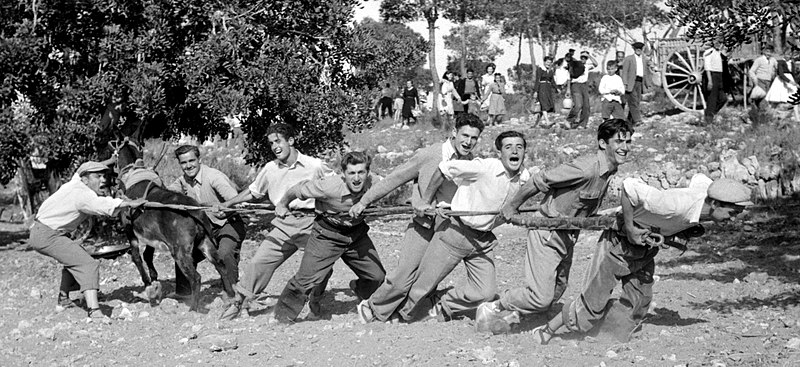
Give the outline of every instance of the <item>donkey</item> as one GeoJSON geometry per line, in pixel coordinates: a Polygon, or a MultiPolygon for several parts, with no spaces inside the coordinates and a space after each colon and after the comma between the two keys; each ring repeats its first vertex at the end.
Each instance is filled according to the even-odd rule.
{"type": "MultiPolygon", "coordinates": [[[[198,311],[201,282],[201,278],[195,267],[195,259],[206,258],[212,263],[220,275],[224,290],[229,297],[234,297],[232,276],[217,253],[218,245],[213,235],[211,222],[203,211],[143,207],[137,210],[129,210],[127,214],[123,214],[126,236],[132,246],[131,257],[139,271],[146,288],[146,293],[152,302],[159,303],[162,296],[161,284],[157,279],[158,275],[153,264],[154,249],[168,250],[179,268],[188,278],[192,291],[190,306],[193,311],[198,311]],[[148,270],[144,268],[141,251],[142,247],[148,270]]],[[[131,142],[124,140],[115,149],[118,155],[119,186],[124,195],[131,199],[143,198],[152,202],[193,206],[199,206],[198,202],[184,194],[166,190],[156,172],[152,170],[144,168],[140,150],[131,142]]]]}

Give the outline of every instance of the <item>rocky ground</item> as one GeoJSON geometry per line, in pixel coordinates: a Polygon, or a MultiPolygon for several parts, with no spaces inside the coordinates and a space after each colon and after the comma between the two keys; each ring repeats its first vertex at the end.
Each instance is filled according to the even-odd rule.
{"type": "MultiPolygon", "coordinates": [[[[397,366],[485,365],[494,366],[800,366],[800,208],[795,200],[785,199],[778,202],[782,207],[758,208],[730,224],[708,226],[706,236],[691,243],[689,251],[663,250],[657,258],[654,305],[638,331],[625,343],[605,328],[587,336],[567,334],[557,336],[548,346],[537,346],[525,332],[545,322],[549,315],[528,315],[506,335],[476,333],[471,317],[444,323],[433,321],[396,325],[360,324],[354,311],[357,300],[347,286],[353,274],[338,262],[323,302],[323,320],[301,321],[292,325],[268,325],[266,314],[300,262],[297,254],[280,268],[249,318],[226,322],[217,321],[223,309],[218,276],[209,263],[200,263],[204,281],[201,313],[190,312],[185,304],[168,298],[155,307],[145,300],[137,271],[128,256],[100,262],[104,312],[113,317],[110,324],[85,322],[85,310],[71,309],[56,314],[55,303],[60,270],[55,261],[25,249],[21,227],[0,227],[0,366],[35,365],[152,365],[397,366]]],[[[710,175],[723,169],[707,166],[721,158],[715,151],[732,148],[748,156],[761,153],[739,145],[743,140],[732,134],[728,143],[697,136],[726,134],[735,127],[705,133],[676,116],[650,118],[651,126],[641,129],[634,150],[635,161],[621,170],[620,175],[650,178],[653,185],[679,186],[691,170],[705,165],[710,175]]],[[[382,156],[376,159],[377,169],[385,169],[402,161],[404,156],[441,136],[435,131],[401,131],[378,125],[372,135],[351,137],[355,149],[363,142],[382,156]]],[[[593,149],[590,131],[559,132],[539,129],[526,131],[533,142],[528,164],[547,165],[593,149]]],[[[505,225],[497,230],[500,245],[495,255],[500,289],[523,286],[523,256],[525,249],[525,229],[505,225]]],[[[403,245],[400,239],[408,219],[372,221],[371,234],[388,271],[394,268],[403,245]]],[[[577,296],[600,232],[584,232],[576,248],[570,286],[562,302],[577,296]]],[[[266,227],[261,223],[253,223],[243,248],[242,263],[249,261],[266,227]]],[[[174,273],[169,254],[157,254],[157,266],[168,292],[173,288],[174,273]]],[[[487,130],[480,149],[490,155],[490,142],[500,129],[525,127],[525,122],[520,120],[487,130]]],[[[465,277],[460,266],[440,287],[456,285],[465,277]]]]}

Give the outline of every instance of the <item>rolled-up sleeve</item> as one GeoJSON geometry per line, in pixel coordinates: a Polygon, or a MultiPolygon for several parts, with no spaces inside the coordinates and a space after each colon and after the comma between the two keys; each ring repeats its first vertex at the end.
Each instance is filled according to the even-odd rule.
{"type": "Polygon", "coordinates": [[[329,176],[324,178],[300,182],[292,189],[299,200],[314,199],[321,199],[335,197],[339,192],[339,183],[341,182],[341,178],[336,176],[329,176]]]}
{"type": "Polygon", "coordinates": [[[92,192],[87,194],[79,200],[76,206],[81,213],[92,215],[112,216],[115,210],[120,206],[123,201],[122,199],[107,197],[100,197],[92,192]]]}
{"type": "Polygon", "coordinates": [[[473,160],[458,160],[444,161],[439,164],[439,168],[442,173],[447,179],[452,181],[457,180],[473,181],[479,177],[486,169],[487,162],[485,162],[481,159],[475,159],[473,160]]]}
{"type": "Polygon", "coordinates": [[[252,196],[257,199],[263,198],[267,193],[268,184],[269,184],[266,172],[267,170],[265,166],[259,173],[254,181],[248,187],[252,196]]]}

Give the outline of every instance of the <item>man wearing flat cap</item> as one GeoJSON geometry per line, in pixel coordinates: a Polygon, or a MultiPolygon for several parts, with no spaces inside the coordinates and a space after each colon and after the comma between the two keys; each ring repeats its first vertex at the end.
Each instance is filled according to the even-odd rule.
{"type": "MultiPolygon", "coordinates": [[[[733,218],[752,203],[750,190],[740,182],[725,178],[714,181],[701,173],[693,177],[688,188],[661,190],[649,186],[639,178],[628,178],[623,181],[621,202],[622,212],[618,223],[619,229],[608,229],[603,232],[598,242],[585,288],[577,299],[564,306],[561,313],[542,326],[535,328],[533,332],[536,343],[547,344],[556,332],[563,327],[570,331],[585,333],[591,330],[604,316],[614,288],[621,280],[623,293],[617,302],[629,317],[628,325],[636,325],[646,314],[651,303],[655,257],[661,246],[648,240],[653,234],[660,234],[666,243],[685,241],[704,232],[699,222],[711,220],[719,222],[733,218]]],[[[630,335],[629,329],[624,334],[630,335]]]]}
{"type": "Polygon", "coordinates": [[[100,196],[105,182],[105,173],[109,167],[102,163],[92,161],[81,164],[70,182],[63,185],[52,195],[42,203],[35,217],[35,221],[30,231],[29,244],[33,249],[42,254],[53,258],[63,265],[62,274],[58,298],[57,311],[76,305],[70,300],[69,292],[79,290],[83,292],[90,319],[101,319],[105,318],[100,311],[98,299],[99,279],[99,262],[88,254],[78,241],[73,241],[69,236],[80,224],[93,215],[113,216],[126,207],[137,207],[143,204],[143,200],[130,201],[121,199],[100,196]]]}
{"type": "Polygon", "coordinates": [[[638,125],[642,122],[642,117],[640,107],[641,98],[645,88],[651,88],[651,73],[648,66],[649,62],[648,57],[643,54],[644,43],[640,42],[635,42],[632,46],[634,50],[634,54],[628,56],[623,60],[621,76],[625,87],[625,102],[629,107],[629,111],[628,120],[634,124],[634,126],[638,125]]]}

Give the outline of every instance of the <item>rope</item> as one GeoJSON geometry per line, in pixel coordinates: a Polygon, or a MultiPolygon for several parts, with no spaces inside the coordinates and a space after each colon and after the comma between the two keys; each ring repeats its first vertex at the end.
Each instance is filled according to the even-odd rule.
{"type": "MultiPolygon", "coordinates": [[[[361,214],[370,217],[404,214],[414,214],[412,206],[397,206],[395,207],[374,207],[365,209],[361,214]]],[[[274,206],[262,204],[246,204],[244,208],[220,208],[220,211],[246,214],[267,215],[274,215],[274,206]],[[246,208],[248,207],[257,207],[255,208],[246,208]]],[[[210,206],[195,206],[179,204],[169,204],[147,201],[142,206],[146,208],[180,210],[184,211],[207,210],[213,210],[214,208],[210,206]]],[[[466,216],[497,215],[501,213],[498,211],[465,211],[439,210],[440,213],[447,216],[466,216]]],[[[291,210],[292,215],[297,216],[312,216],[317,214],[311,209],[291,210]]],[[[538,210],[538,207],[530,207],[526,208],[521,208],[519,212],[533,212],[538,210]]],[[[429,211],[425,214],[436,215],[437,211],[429,211]]],[[[338,215],[347,216],[347,213],[337,213],[338,215]]]]}

